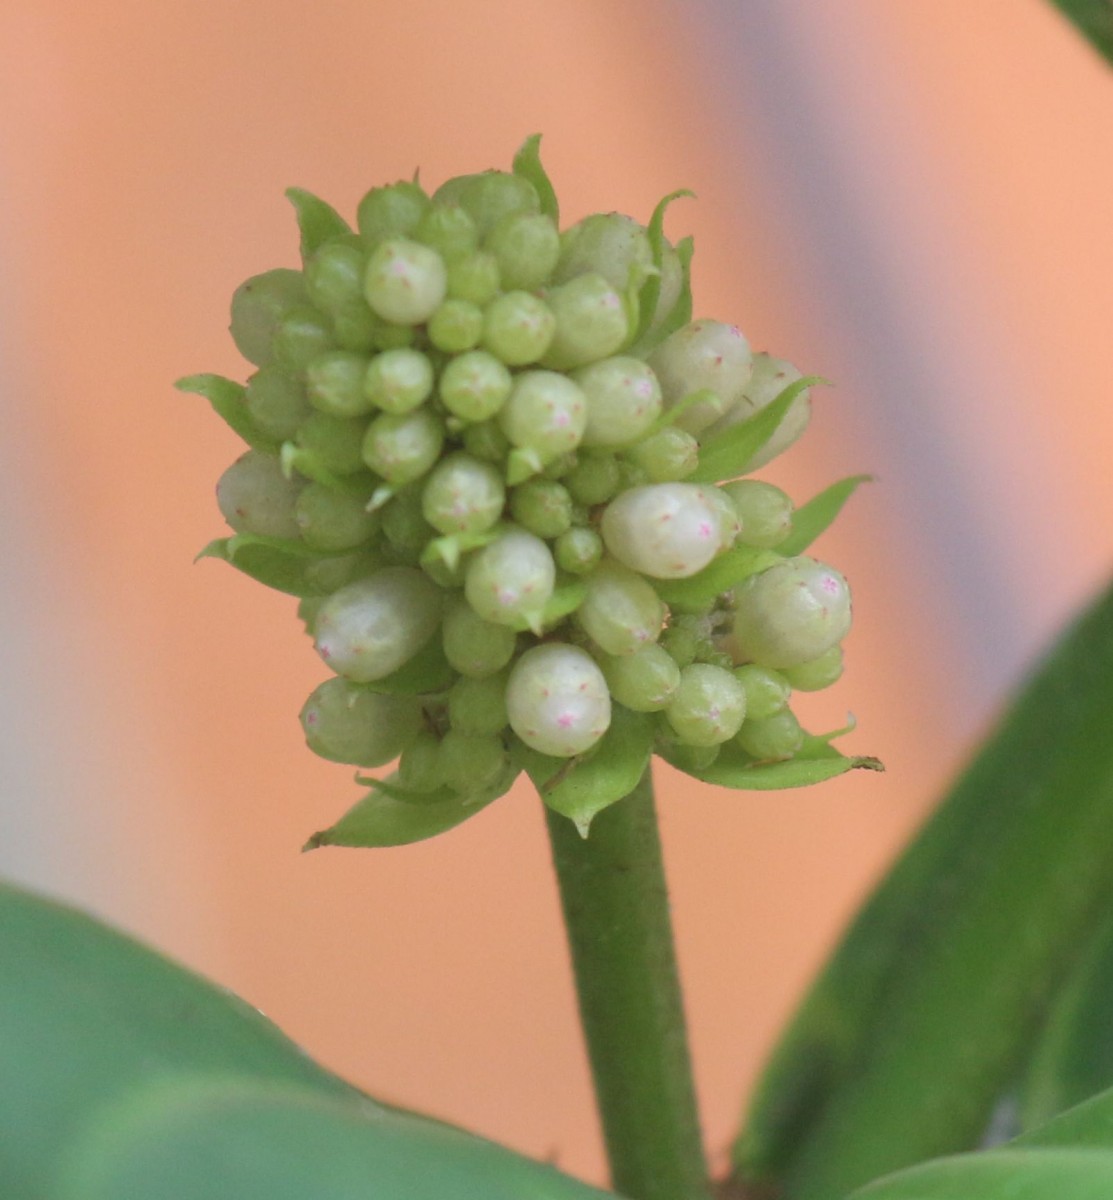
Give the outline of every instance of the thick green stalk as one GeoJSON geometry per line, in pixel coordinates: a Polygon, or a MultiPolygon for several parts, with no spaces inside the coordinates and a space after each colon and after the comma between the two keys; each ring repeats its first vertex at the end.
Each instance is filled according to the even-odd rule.
{"type": "Polygon", "coordinates": [[[651,781],[648,769],[633,792],[594,818],[588,839],[582,839],[572,821],[547,809],[547,819],[573,961],[581,1015],[612,1174],[613,1187],[632,1200],[697,1200],[710,1194],[699,1128],[651,781]]]}

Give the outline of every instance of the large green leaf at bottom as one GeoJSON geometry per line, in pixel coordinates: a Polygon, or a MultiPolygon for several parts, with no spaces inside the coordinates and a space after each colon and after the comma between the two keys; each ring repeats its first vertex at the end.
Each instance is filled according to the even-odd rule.
{"type": "Polygon", "coordinates": [[[0,1195],[6,1200],[248,1200],[256,1197],[325,1200],[421,1200],[435,1182],[438,1199],[590,1200],[602,1194],[469,1134],[377,1103],[315,1064],[256,1010],[230,994],[82,913],[0,884],[0,1166],[0,1195]],[[275,1164],[287,1164],[289,1188],[276,1177],[275,1164]]]}
{"type": "Polygon", "coordinates": [[[1042,1009],[1113,902],[1113,740],[1108,733],[1113,701],[1113,595],[1107,593],[1072,627],[1032,678],[991,739],[855,921],[793,1020],[757,1089],[745,1129],[734,1149],[740,1179],[781,1183],[792,1200],[841,1200],[849,1191],[890,1170],[976,1146],[999,1092],[1014,1078],[1036,1035],[1042,1009]]]}

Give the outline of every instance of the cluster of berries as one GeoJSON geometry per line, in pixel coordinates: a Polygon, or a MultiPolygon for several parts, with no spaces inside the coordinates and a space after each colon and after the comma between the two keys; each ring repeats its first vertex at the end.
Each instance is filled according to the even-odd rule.
{"type": "Polygon", "coordinates": [[[807,738],[789,706],[791,691],[822,689],[838,678],[851,614],[847,583],[836,570],[802,554],[790,497],[767,482],[738,478],[769,461],[802,434],[810,415],[808,384],[790,364],[752,350],[737,327],[691,317],[688,240],[673,247],[662,235],[665,200],[647,227],[617,213],[592,215],[560,233],[555,198],[531,138],[508,171],[452,178],[430,196],[415,181],[374,188],[360,202],[354,232],[329,206],[304,191],[291,191],[301,227],[303,270],[271,270],[246,281],[233,296],[231,332],[239,351],[257,368],[244,387],[213,376],[194,376],[179,385],[204,394],[252,447],[220,477],[216,498],[234,535],[207,548],[255,577],[296,595],[321,659],[336,674],[313,692],[300,715],[310,748],[327,759],[371,768],[399,760],[391,796],[466,806],[492,799],[542,756],[564,771],[603,752],[617,713],[639,714],[646,746],[693,773],[705,772],[725,747],[744,765],[791,760],[807,738]]]}

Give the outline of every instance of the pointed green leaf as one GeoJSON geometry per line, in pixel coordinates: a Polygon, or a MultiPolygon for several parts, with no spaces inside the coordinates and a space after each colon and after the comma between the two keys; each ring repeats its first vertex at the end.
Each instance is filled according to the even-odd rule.
{"type": "Polygon", "coordinates": [[[685,612],[702,612],[717,596],[729,591],[751,575],[757,574],[782,561],[783,557],[779,550],[773,551],[745,546],[738,546],[720,555],[701,571],[687,578],[654,581],[655,588],[662,600],[672,608],[685,612]]]}
{"type": "Polygon", "coordinates": [[[605,1200],[608,1195],[511,1151],[437,1121],[390,1109],[369,1110],[292,1085],[267,1085],[252,1079],[197,1074],[175,1083],[150,1086],[107,1108],[81,1137],[62,1166],[60,1188],[49,1190],[52,1200],[345,1200],[574,1200],[605,1200]]]}
{"type": "Polygon", "coordinates": [[[520,632],[529,629],[539,635],[559,622],[580,607],[587,592],[587,585],[582,579],[563,579],[558,583],[542,610],[533,619],[523,619],[514,623],[513,627],[520,632]]]}
{"type": "Polygon", "coordinates": [[[225,421],[228,426],[252,448],[274,454],[278,452],[279,447],[276,441],[258,429],[246,406],[244,386],[226,378],[213,374],[196,374],[178,379],[174,385],[177,390],[202,396],[208,400],[216,413],[225,421]]]}
{"type": "Polygon", "coordinates": [[[1106,61],[1113,66],[1113,2],[1109,0],[1053,0],[1054,4],[1076,27],[1081,34],[1106,61]]]}
{"type": "MultiPolygon", "coordinates": [[[[1074,967],[1051,1004],[1020,1086],[1018,1104],[1022,1129],[1035,1129],[1065,1110],[1113,1086],[1113,1022],[1109,1019],[1113,1006],[1113,912],[1097,928],[1087,944],[1080,947],[1074,967]]],[[[1113,1118],[1108,1129],[1113,1134],[1113,1118]]]]}
{"type": "Polygon", "coordinates": [[[536,134],[528,137],[515,156],[512,166],[513,173],[527,180],[534,188],[540,199],[542,213],[549,216],[559,227],[559,206],[555,191],[540,158],[541,134],[536,134]]]}
{"type": "Polygon", "coordinates": [[[804,553],[812,544],[834,521],[849,498],[863,482],[872,482],[873,476],[864,474],[846,478],[829,486],[795,511],[793,515],[791,533],[776,549],[788,558],[804,553]]]}
{"type": "Polygon", "coordinates": [[[777,1181],[799,1200],[840,1196],[884,1172],[976,1145],[1001,1090],[1012,1081],[1036,1034],[1041,1009],[1113,902],[1113,741],[1107,734],[1113,708],[1113,592],[1082,615],[1031,679],[984,749],[860,914],[793,1020],[756,1091],[747,1125],[734,1150],[739,1176],[743,1181],[777,1181]]]}
{"type": "Polygon", "coordinates": [[[1008,1144],[1008,1148],[1055,1147],[1089,1147],[1113,1150],[1113,1089],[1107,1089],[1061,1113],[1053,1119],[1026,1132],[1008,1144]]]}
{"type": "Polygon", "coordinates": [[[1113,1192],[1113,1152],[1065,1149],[998,1151],[939,1159],[887,1177],[854,1193],[850,1200],[1106,1200],[1113,1192]]]}
{"type": "Polygon", "coordinates": [[[341,476],[322,465],[317,454],[292,442],[286,442],[281,445],[279,455],[283,471],[287,478],[291,478],[294,472],[343,494],[349,494],[368,498],[369,504],[379,482],[379,478],[369,471],[360,471],[341,476]]]}
{"type": "Polygon", "coordinates": [[[635,335],[631,340],[640,345],[647,334],[656,314],[661,290],[662,278],[661,274],[666,247],[663,229],[664,217],[669,206],[676,200],[682,198],[694,198],[694,193],[687,189],[680,189],[669,194],[660,201],[654,210],[646,230],[650,246],[654,270],[641,285],[638,301],[639,317],[635,335]]]}
{"type": "Polygon", "coordinates": [[[727,746],[710,766],[694,774],[706,782],[729,788],[748,790],[775,790],[808,786],[833,778],[855,769],[884,770],[883,765],[875,758],[863,756],[846,756],[827,745],[825,753],[809,754],[801,753],[792,759],[780,762],[762,762],[754,760],[739,748],[727,746]]]}
{"type": "Polygon", "coordinates": [[[286,195],[295,208],[300,234],[300,252],[303,260],[308,260],[325,241],[352,232],[348,223],[327,203],[306,190],[293,187],[286,190],[286,195]]]}
{"type": "Polygon", "coordinates": [[[647,715],[634,713],[617,704],[613,706],[611,726],[598,744],[589,754],[579,758],[563,759],[541,754],[518,744],[519,760],[548,807],[573,821],[582,836],[586,837],[593,819],[601,811],[633,791],[645,770],[651,754],[652,724],[647,715]]]}
{"type": "Polygon", "coordinates": [[[303,849],[310,850],[329,845],[356,848],[377,848],[406,845],[436,836],[457,826],[486,807],[495,797],[485,798],[480,801],[466,800],[445,788],[445,798],[415,802],[398,798],[389,782],[384,781],[385,786],[378,785],[350,809],[335,825],[311,835],[303,849]]]}
{"type": "Polygon", "coordinates": [[[253,534],[238,534],[211,542],[198,554],[197,559],[212,557],[221,559],[258,582],[279,591],[302,598],[326,595],[329,589],[318,581],[314,568],[325,560],[345,556],[349,551],[325,554],[312,550],[302,542],[253,534]]]}
{"type": "Polygon", "coordinates": [[[716,482],[735,478],[744,473],[752,459],[772,438],[792,404],[801,393],[811,387],[830,382],[818,376],[808,376],[794,382],[782,390],[774,400],[746,420],[730,427],[701,445],[698,468],[686,479],[690,482],[716,482]]]}

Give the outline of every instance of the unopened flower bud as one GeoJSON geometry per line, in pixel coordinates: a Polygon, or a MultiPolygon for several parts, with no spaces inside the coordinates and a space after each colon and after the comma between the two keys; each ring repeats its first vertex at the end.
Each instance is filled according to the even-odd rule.
{"type": "Polygon", "coordinates": [[[279,268],[251,277],[238,287],[232,298],[230,332],[238,350],[250,362],[258,366],[266,366],[273,358],[272,342],[280,324],[287,314],[305,302],[306,295],[304,281],[300,272],[291,269],[279,268]]]}
{"type": "Polygon", "coordinates": [[[475,552],[467,564],[465,580],[465,595],[475,612],[486,620],[513,627],[539,614],[552,594],[555,581],[555,567],[552,556],[545,542],[524,530],[509,527],[493,541],[475,552]]]}
{"type": "Polygon", "coordinates": [[[553,642],[539,645],[523,654],[512,669],[507,686],[507,707],[511,727],[526,745],[542,753],[559,757],[569,757],[586,751],[600,739],[609,727],[611,714],[610,695],[601,669],[586,652],[574,646],[553,642]]]}
{"type": "Polygon", "coordinates": [[[608,654],[617,656],[632,654],[649,643],[655,642],[660,635],[665,609],[652,585],[635,572],[620,564],[608,561],[600,565],[587,579],[587,593],[576,613],[577,621],[594,642],[608,654]]]}
{"type": "Polygon", "coordinates": [[[287,479],[277,459],[258,451],[251,450],[244,454],[222,474],[216,488],[218,507],[231,528],[237,532],[282,538],[298,538],[299,529],[295,516],[295,504],[304,481],[300,479],[287,479]]]}
{"type": "Polygon", "coordinates": [[[403,325],[417,325],[427,320],[445,298],[447,287],[446,265],[434,249],[404,238],[393,238],[379,244],[369,257],[364,280],[364,294],[372,310],[385,320],[403,325]]]}
{"type": "Polygon", "coordinates": [[[377,767],[394,760],[417,735],[422,725],[421,705],[414,697],[380,695],[336,676],[314,690],[303,707],[300,718],[308,746],[319,756],[333,761],[365,767],[377,767]]]}
{"type": "Polygon", "coordinates": [[[746,709],[746,694],[742,685],[729,670],[704,663],[695,663],[682,669],[679,685],[665,709],[666,718],[677,736],[688,745],[706,747],[718,745],[735,736],[742,724],[746,709]]]}
{"type": "Polygon", "coordinates": [[[697,484],[668,483],[651,485],[624,492],[608,505],[602,518],[601,532],[609,552],[622,563],[652,578],[684,578],[695,574],[708,565],[721,549],[723,534],[719,509],[708,490],[697,484]]]}
{"type": "Polygon", "coordinates": [[[546,300],[555,317],[556,327],[552,341],[542,360],[544,366],[558,370],[566,370],[586,365],[616,353],[625,343],[629,333],[629,322],[621,294],[600,274],[592,273],[579,276],[548,291],[546,300]]]}
{"type": "Polygon", "coordinates": [[[500,518],[505,502],[505,490],[500,473],[492,466],[464,453],[455,453],[441,460],[426,479],[422,496],[422,510],[426,520],[442,533],[478,533],[492,527],[500,518]]]}
{"type": "Polygon", "coordinates": [[[692,394],[707,389],[711,395],[686,410],[677,420],[679,427],[693,433],[699,433],[724,415],[749,383],[753,371],[752,354],[748,341],[737,327],[710,320],[700,320],[693,322],[670,335],[649,357],[648,361],[660,383],[666,407],[671,408],[692,394]]]}
{"type": "Polygon", "coordinates": [[[651,368],[641,360],[626,356],[614,356],[591,364],[575,372],[573,377],[583,390],[588,400],[588,420],[584,435],[584,445],[596,447],[617,447],[636,442],[649,428],[661,413],[663,401],[660,386],[651,368]]]}

